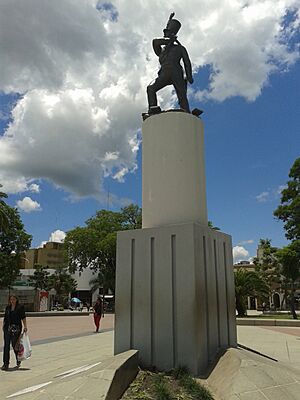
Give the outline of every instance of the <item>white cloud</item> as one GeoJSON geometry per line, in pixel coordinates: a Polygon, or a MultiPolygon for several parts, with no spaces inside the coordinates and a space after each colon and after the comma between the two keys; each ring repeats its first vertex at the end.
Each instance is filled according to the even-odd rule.
{"type": "Polygon", "coordinates": [[[238,243],[238,245],[253,244],[254,242],[254,240],[250,239],[249,240],[245,240],[238,243]]]}
{"type": "MultiPolygon", "coordinates": [[[[32,183],[32,179],[27,179],[21,176],[22,177],[15,175],[17,174],[10,174],[3,176],[2,176],[0,171],[0,183],[1,183],[3,187],[2,189],[5,193],[9,194],[13,194],[26,192],[39,193],[40,191],[40,187],[38,184],[32,183]]],[[[0,142],[0,146],[1,148],[1,144],[0,142]]]]}
{"type": "Polygon", "coordinates": [[[29,213],[35,211],[41,211],[41,207],[39,203],[38,202],[33,200],[29,197],[25,197],[21,200],[18,200],[16,204],[19,209],[27,213],[29,213]]]}
{"type": "Polygon", "coordinates": [[[40,188],[38,184],[31,184],[28,189],[30,189],[28,190],[34,193],[38,193],[40,192],[40,188]]]}
{"type": "MultiPolygon", "coordinates": [[[[196,0],[175,0],[170,3],[136,0],[115,0],[113,14],[107,8],[100,13],[97,0],[54,0],[46,2],[35,0],[2,0],[0,18],[0,91],[23,93],[12,113],[12,120],[4,136],[0,137],[0,182],[6,181],[11,193],[26,191],[34,180],[45,179],[78,196],[101,196],[103,178],[108,175],[124,182],[125,175],[136,170],[136,157],[139,141],[137,134],[141,124],[140,113],[146,109],[146,86],[157,74],[158,61],[151,48],[152,37],[160,35],[171,10],[176,10],[176,16],[183,23],[179,38],[189,51],[195,72],[205,64],[211,67],[210,84],[203,92],[194,92],[197,98],[222,100],[234,96],[242,96],[250,101],[255,99],[267,83],[271,73],[287,70],[299,56],[298,50],[291,47],[291,39],[299,27],[299,13],[288,23],[285,14],[299,10],[300,0],[247,0],[203,0],[200,8],[196,0]]],[[[170,89],[166,89],[158,96],[165,107],[171,105],[170,89]]]]}
{"type": "Polygon", "coordinates": [[[281,185],[275,190],[277,197],[278,195],[281,196],[282,191],[287,188],[287,185],[281,185]]]}
{"type": "Polygon", "coordinates": [[[256,196],[256,200],[259,202],[265,202],[269,199],[270,193],[269,191],[265,191],[256,196]]]}
{"type": "Polygon", "coordinates": [[[234,246],[233,249],[233,258],[234,264],[239,262],[241,261],[248,260],[249,258],[249,252],[242,246],[234,246]]]}
{"type": "Polygon", "coordinates": [[[60,230],[57,230],[51,233],[48,241],[51,242],[63,242],[66,236],[66,234],[65,232],[60,230]]]}

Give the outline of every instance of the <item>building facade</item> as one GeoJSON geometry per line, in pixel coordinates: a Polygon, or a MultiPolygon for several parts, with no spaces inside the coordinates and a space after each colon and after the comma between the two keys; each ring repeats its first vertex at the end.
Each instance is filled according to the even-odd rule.
{"type": "Polygon", "coordinates": [[[24,254],[24,256],[21,260],[21,269],[31,269],[35,268],[35,265],[40,265],[44,267],[51,268],[55,268],[64,264],[65,262],[64,247],[64,243],[52,242],[47,242],[40,248],[35,248],[27,250],[24,254]]]}

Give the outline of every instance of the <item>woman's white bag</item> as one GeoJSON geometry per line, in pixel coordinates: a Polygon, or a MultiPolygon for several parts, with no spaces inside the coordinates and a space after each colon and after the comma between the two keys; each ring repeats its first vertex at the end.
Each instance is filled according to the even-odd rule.
{"type": "Polygon", "coordinates": [[[22,361],[27,359],[31,357],[32,351],[30,342],[29,337],[27,333],[23,333],[20,339],[18,351],[18,356],[17,354],[18,361],[22,361]]]}

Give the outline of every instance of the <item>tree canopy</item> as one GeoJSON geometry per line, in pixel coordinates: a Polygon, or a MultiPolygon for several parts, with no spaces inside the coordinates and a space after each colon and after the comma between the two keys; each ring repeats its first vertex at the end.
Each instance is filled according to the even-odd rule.
{"type": "Polygon", "coordinates": [[[60,266],[55,269],[55,273],[51,275],[47,278],[48,290],[53,288],[56,292],[56,296],[59,302],[59,303],[63,303],[70,293],[75,291],[77,287],[77,283],[75,279],[70,275],[67,268],[62,266],[60,266]]]}
{"type": "Polygon", "coordinates": [[[294,163],[290,171],[289,176],[291,178],[287,183],[287,187],[281,191],[281,203],[278,208],[274,212],[274,216],[284,222],[285,235],[287,239],[292,240],[300,240],[300,157],[294,163]]]}
{"type": "Polygon", "coordinates": [[[300,240],[294,241],[293,242],[279,250],[278,250],[276,254],[281,265],[281,273],[285,279],[285,283],[289,285],[290,291],[290,300],[291,312],[294,319],[297,319],[297,315],[295,309],[295,291],[296,287],[300,284],[300,240]]]}
{"type": "Polygon", "coordinates": [[[1,200],[1,211],[5,216],[6,221],[4,227],[2,224],[0,231],[0,288],[7,288],[12,285],[19,273],[20,263],[21,258],[24,256],[24,251],[28,250],[30,246],[32,238],[31,235],[27,234],[22,223],[19,213],[16,208],[11,207],[1,200]]]}
{"type": "Polygon", "coordinates": [[[279,284],[281,275],[279,262],[276,254],[278,249],[275,247],[271,246],[271,240],[267,238],[268,239],[260,239],[258,250],[260,252],[259,257],[254,257],[253,262],[254,263],[256,272],[261,276],[268,285],[270,292],[273,284],[279,284]]]}
{"type": "MultiPolygon", "coordinates": [[[[1,191],[0,192],[0,232],[4,231],[8,228],[9,222],[6,208],[7,206],[4,200],[2,199],[7,198],[7,194],[1,191]]],[[[0,189],[2,187],[1,183],[0,185],[0,189]]]]}
{"type": "Polygon", "coordinates": [[[268,296],[269,289],[267,284],[261,276],[257,273],[253,271],[248,271],[242,268],[241,268],[234,273],[235,287],[236,307],[239,317],[243,317],[246,316],[247,305],[246,302],[248,296],[258,296],[263,298],[268,296]]]}
{"type": "Polygon", "coordinates": [[[34,274],[30,279],[30,283],[33,284],[33,285],[36,290],[40,289],[41,290],[47,290],[51,289],[50,284],[49,278],[50,274],[47,270],[47,267],[43,267],[42,265],[36,264],[34,267],[34,274]]]}
{"type": "Polygon", "coordinates": [[[124,230],[141,228],[141,209],[135,205],[131,205],[122,208],[120,212],[116,212],[104,210],[98,211],[95,216],[87,220],[85,227],[78,227],[68,232],[64,242],[65,246],[68,265],[71,272],[80,271],[88,267],[97,273],[105,291],[109,289],[114,292],[115,284],[116,254],[116,246],[117,232],[124,230]]]}

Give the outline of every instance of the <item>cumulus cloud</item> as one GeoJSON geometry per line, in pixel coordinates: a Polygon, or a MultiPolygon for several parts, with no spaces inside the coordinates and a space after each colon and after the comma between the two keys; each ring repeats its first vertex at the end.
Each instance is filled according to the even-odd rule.
{"type": "Polygon", "coordinates": [[[51,242],[64,242],[65,236],[66,238],[66,234],[65,232],[60,230],[57,230],[51,233],[48,241],[51,242]]]}
{"type": "Polygon", "coordinates": [[[36,211],[41,211],[41,207],[39,203],[38,202],[33,200],[29,197],[25,197],[21,200],[18,200],[16,204],[17,204],[17,206],[20,210],[25,212],[28,213],[36,211]]]}
{"type": "MultiPolygon", "coordinates": [[[[152,37],[160,35],[171,10],[176,10],[176,15],[183,25],[179,33],[182,43],[188,48],[195,72],[209,64],[211,72],[209,86],[202,91],[194,90],[194,96],[199,99],[212,99],[222,101],[233,96],[242,96],[250,101],[259,96],[271,73],[287,70],[299,57],[298,49],[292,45],[294,36],[299,30],[299,12],[300,0],[247,0],[202,0],[201,9],[195,0],[175,0],[170,3],[136,0],[116,0],[111,7],[108,2],[92,0],[54,0],[50,1],[30,0],[23,2],[16,0],[2,0],[0,16],[0,91],[22,94],[12,112],[11,120],[4,135],[0,137],[0,182],[4,182],[10,193],[26,191],[38,179],[45,179],[78,196],[101,196],[101,185],[106,175],[123,182],[126,174],[136,171],[136,155],[140,140],[137,134],[141,124],[140,115],[147,107],[145,87],[156,76],[158,61],[151,48],[152,37]]],[[[161,104],[167,108],[174,99],[169,88],[159,95],[161,104]]]]}
{"type": "Polygon", "coordinates": [[[242,246],[238,246],[238,245],[233,247],[233,259],[234,263],[239,263],[237,262],[248,260],[249,258],[249,252],[242,246]]]}

